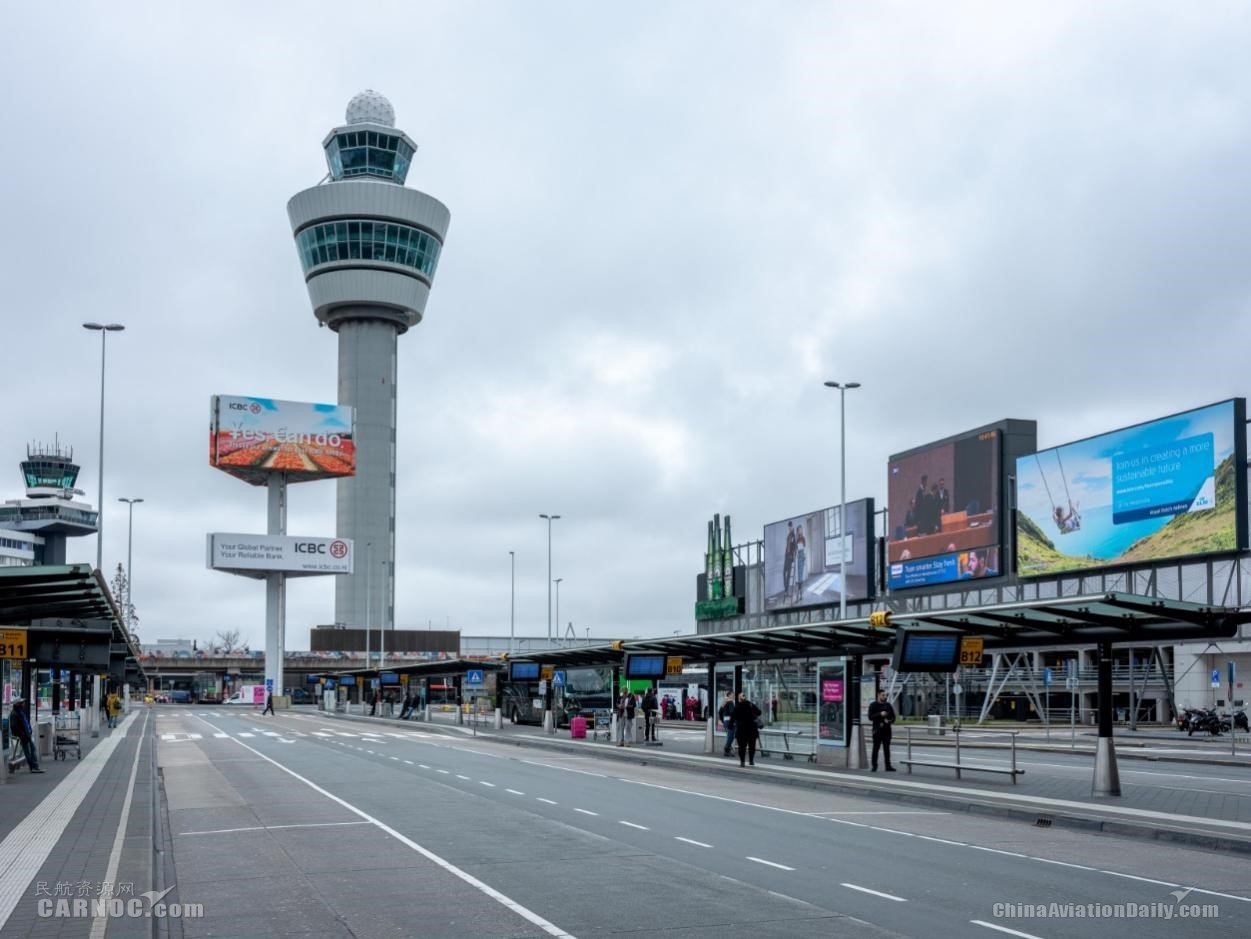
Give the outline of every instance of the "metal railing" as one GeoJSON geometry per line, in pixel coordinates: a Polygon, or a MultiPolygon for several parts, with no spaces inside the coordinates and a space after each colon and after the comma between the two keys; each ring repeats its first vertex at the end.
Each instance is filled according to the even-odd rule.
{"type": "Polygon", "coordinates": [[[910,774],[912,764],[953,768],[956,772],[956,778],[961,780],[963,771],[977,771],[1009,774],[1014,785],[1017,779],[1024,771],[1018,768],[1016,756],[1016,743],[1017,731],[980,729],[976,732],[979,737],[989,734],[1000,734],[1009,736],[1009,747],[1010,761],[1008,767],[990,766],[984,763],[974,764],[962,764],[961,740],[961,727],[957,724],[950,728],[954,737],[954,763],[922,760],[914,760],[912,754],[912,734],[913,726],[906,726],[906,755],[905,764],[910,774]]]}

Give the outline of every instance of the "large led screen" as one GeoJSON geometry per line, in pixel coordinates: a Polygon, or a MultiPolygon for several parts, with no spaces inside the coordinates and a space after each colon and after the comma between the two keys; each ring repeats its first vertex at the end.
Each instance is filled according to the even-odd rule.
{"type": "Polygon", "coordinates": [[[1017,563],[1019,575],[1027,577],[1237,550],[1246,546],[1245,524],[1239,508],[1245,501],[1242,468],[1245,464],[1245,399],[1234,399],[1017,458],[1016,463],[1017,491],[1017,563]]]}
{"type": "Polygon", "coordinates": [[[1001,566],[1001,467],[1002,427],[989,427],[891,457],[888,463],[888,530],[887,535],[888,587],[893,590],[1003,574],[1001,566]]]}
{"type": "Polygon", "coordinates": [[[210,464],[254,485],[265,485],[271,473],[283,472],[291,482],[355,475],[354,410],[346,406],[285,401],[265,398],[219,395],[212,398],[210,438],[210,464]]]}
{"type": "Polygon", "coordinates": [[[842,551],[846,553],[846,586],[848,602],[872,598],[875,578],[872,542],[873,499],[862,499],[846,504],[847,532],[840,545],[840,508],[836,506],[766,525],[764,531],[765,610],[770,611],[834,604],[838,603],[843,586],[842,551]]]}

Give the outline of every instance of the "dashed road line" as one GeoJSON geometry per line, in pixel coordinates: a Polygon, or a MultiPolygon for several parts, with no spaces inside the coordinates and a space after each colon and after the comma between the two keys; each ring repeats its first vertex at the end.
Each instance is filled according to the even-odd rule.
{"type": "Polygon", "coordinates": [[[676,840],[699,847],[708,848],[712,848],[712,845],[699,841],[681,836],[674,836],[676,840]]]}
{"type": "Polygon", "coordinates": [[[972,924],[981,926],[1007,934],[1019,937],[1023,939],[1041,939],[1041,937],[1031,934],[986,922],[979,920],[970,920],[972,924]]]}
{"type": "Polygon", "coordinates": [[[747,856],[746,859],[753,862],[788,871],[794,871],[795,868],[784,865],[753,856],[747,856]]]}
{"type": "Polygon", "coordinates": [[[649,827],[623,820],[619,820],[619,824],[636,829],[644,831],[650,831],[649,827]]]}
{"type": "Polygon", "coordinates": [[[897,902],[907,902],[905,898],[853,884],[843,882],[841,886],[854,890],[886,899],[897,902]]]}

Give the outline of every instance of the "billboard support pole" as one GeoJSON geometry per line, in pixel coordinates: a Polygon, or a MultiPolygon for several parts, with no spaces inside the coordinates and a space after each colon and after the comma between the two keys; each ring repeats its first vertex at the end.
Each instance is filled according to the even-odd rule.
{"type": "Polygon", "coordinates": [[[866,760],[865,742],[860,710],[863,665],[862,656],[858,654],[846,657],[848,673],[846,679],[848,692],[845,696],[846,704],[845,712],[849,721],[846,754],[846,768],[861,770],[865,768],[866,760]]]}
{"type": "MultiPolygon", "coordinates": [[[[266,574],[266,616],[265,681],[267,694],[282,695],[284,690],[285,600],[285,573],[272,571],[266,574]]],[[[287,486],[286,473],[272,473],[267,480],[268,523],[267,534],[285,536],[287,520],[287,486]]]]}

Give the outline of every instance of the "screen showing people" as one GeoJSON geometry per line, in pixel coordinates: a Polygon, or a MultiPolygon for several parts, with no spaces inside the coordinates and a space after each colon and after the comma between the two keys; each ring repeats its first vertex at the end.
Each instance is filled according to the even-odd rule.
{"type": "Polygon", "coordinates": [[[846,536],[840,539],[841,507],[835,506],[766,525],[764,531],[765,575],[765,608],[771,610],[838,603],[845,579],[848,600],[868,599],[873,595],[874,573],[873,553],[870,549],[873,499],[862,499],[846,504],[846,536]]]}
{"type": "Polygon", "coordinates": [[[888,586],[894,589],[950,582],[967,578],[1000,574],[1000,521],[999,517],[1001,432],[995,427],[891,457],[888,466],[888,586]]]}

